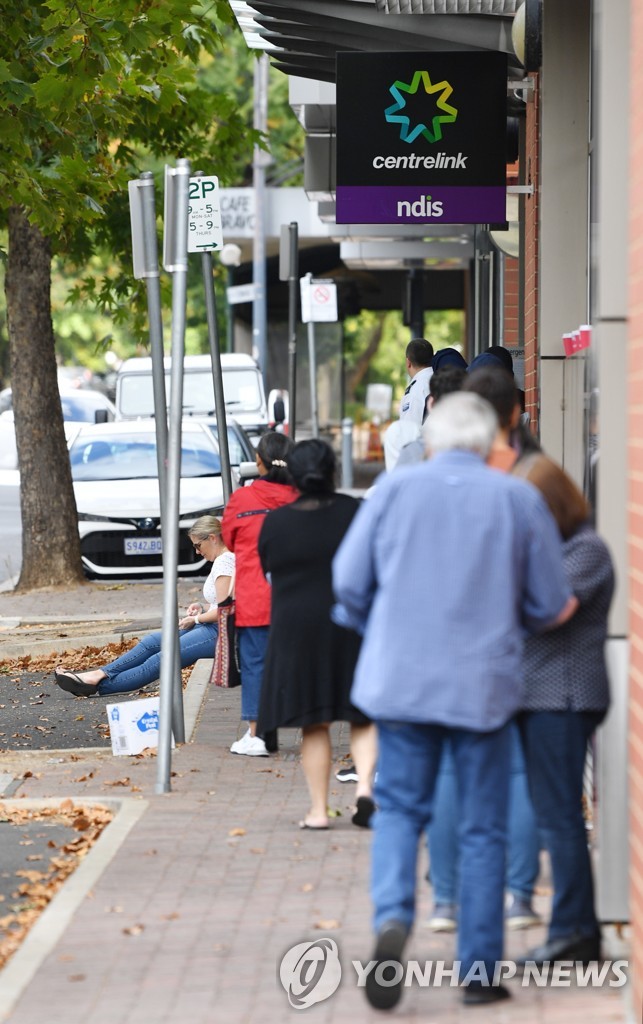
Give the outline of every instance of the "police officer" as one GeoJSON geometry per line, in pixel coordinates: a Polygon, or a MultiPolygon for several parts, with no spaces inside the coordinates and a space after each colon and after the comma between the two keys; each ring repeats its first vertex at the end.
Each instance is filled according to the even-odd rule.
{"type": "Polygon", "coordinates": [[[423,421],[426,400],[429,393],[429,382],[433,372],[432,368],[433,348],[431,344],[424,339],[413,339],[408,344],[405,352],[407,372],[411,380],[405,391],[400,404],[399,419],[411,422],[416,422],[419,428],[423,421]]]}

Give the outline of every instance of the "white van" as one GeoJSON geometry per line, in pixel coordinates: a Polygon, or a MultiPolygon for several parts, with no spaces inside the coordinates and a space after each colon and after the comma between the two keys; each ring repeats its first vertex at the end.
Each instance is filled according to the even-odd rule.
{"type": "MultiPolygon", "coordinates": [[[[256,362],[247,354],[221,354],[221,360],[226,413],[240,423],[256,445],[260,435],[268,428],[268,413],[262,377],[256,362]]],[[[115,401],[118,419],[132,419],[154,415],[154,402],[151,357],[127,359],[118,370],[115,401]]],[[[185,416],[211,416],[215,414],[215,407],[211,357],[206,355],[184,357],[183,412],[185,416]]],[[[164,361],[167,399],[169,403],[171,360],[167,356],[164,361]]]]}

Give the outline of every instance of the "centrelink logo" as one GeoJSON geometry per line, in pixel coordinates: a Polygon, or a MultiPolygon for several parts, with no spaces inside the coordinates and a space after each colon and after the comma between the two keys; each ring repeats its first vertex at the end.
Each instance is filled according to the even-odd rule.
{"type": "Polygon", "coordinates": [[[428,71],[415,71],[410,84],[396,80],[389,90],[395,102],[384,110],[387,123],[399,124],[401,141],[411,144],[421,135],[430,143],[438,143],[442,138],[442,125],[456,122],[458,110],[447,102],[453,91],[452,86],[445,80],[432,85],[428,71]],[[431,119],[430,125],[422,122],[412,128],[409,116],[403,112],[407,104],[404,93],[408,95],[417,94],[421,84],[428,95],[440,94],[435,103],[440,112],[431,119]]]}

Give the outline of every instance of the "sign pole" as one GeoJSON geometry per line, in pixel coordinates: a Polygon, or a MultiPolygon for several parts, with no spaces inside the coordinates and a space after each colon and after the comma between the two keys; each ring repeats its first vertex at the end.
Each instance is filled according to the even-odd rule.
{"type": "MultiPolygon", "coordinates": [[[[317,395],[317,376],[314,320],[311,315],[307,325],[308,339],[309,369],[310,382],[311,420],[312,434],[314,438],[319,438],[319,425],[317,395]]],[[[312,274],[308,273],[306,276],[309,288],[312,289],[312,274]]]]}
{"type": "Polygon", "coordinates": [[[297,222],[291,222],[288,227],[289,235],[289,262],[288,285],[288,380],[289,402],[289,435],[292,441],[295,442],[296,424],[296,374],[297,352],[297,290],[298,268],[298,226],[297,222]]]}
{"type": "Polygon", "coordinates": [[[219,343],[212,256],[209,251],[201,253],[202,270],[205,296],[209,346],[211,358],[219,453],[220,455],[224,506],[229,501],[232,491],[232,480],[227,428],[227,421],[219,343]]]}
{"type": "Polygon", "coordinates": [[[164,261],[165,269],[172,274],[172,323],[170,401],[167,488],[167,546],[164,539],[164,592],[161,659],[158,769],[156,787],[156,793],[170,792],[171,736],[173,720],[180,729],[179,735],[175,732],[177,743],[184,740],[182,692],[176,693],[172,678],[178,640],[177,626],[178,616],[177,585],[178,543],[178,526],[180,511],[180,480],[184,343],[186,318],[187,272],[188,200],[190,165],[189,160],[179,159],[175,170],[166,166],[164,261]]]}
{"type": "MultiPolygon", "coordinates": [[[[152,172],[143,172],[137,180],[129,182],[130,207],[135,279],[146,279],[149,332],[152,369],[159,490],[160,525],[163,549],[166,545],[168,518],[166,514],[168,429],[164,363],[164,349],[157,234],[154,178],[152,172]]],[[[175,738],[183,734],[181,670],[178,645],[174,645],[173,693],[181,695],[181,714],[177,717],[175,712],[173,723],[175,738]]]]}
{"type": "Polygon", "coordinates": [[[199,170],[189,181],[188,230],[187,248],[189,253],[200,252],[206,305],[206,313],[213,382],[213,386],[224,503],[229,500],[232,490],[232,483],[227,428],[227,423],[220,353],[213,268],[211,251],[223,249],[223,241],[219,200],[218,177],[205,175],[199,170]]]}

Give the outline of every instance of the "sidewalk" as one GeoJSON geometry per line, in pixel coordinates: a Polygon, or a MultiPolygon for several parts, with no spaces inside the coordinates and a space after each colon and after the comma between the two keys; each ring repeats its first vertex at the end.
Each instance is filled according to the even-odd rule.
{"type": "MultiPolygon", "coordinates": [[[[277,974],[282,955],[296,943],[328,937],[338,944],[344,977],[336,994],[307,1010],[305,1020],[327,1024],[370,1024],[387,1018],[369,1008],[358,986],[351,960],[369,961],[372,945],[368,891],[370,833],[350,825],[352,786],[332,783],[331,805],[340,812],[328,833],[302,833],[296,825],[308,806],[295,729],[280,732],[281,752],[269,758],[234,757],[227,749],[240,731],[240,692],[206,689],[192,741],[173,752],[172,793],[155,794],[157,759],[114,758],[108,750],[25,752],[0,755],[0,773],[20,780],[17,799],[71,798],[85,802],[113,800],[120,810],[86,861],[77,870],[0,977],[0,1019],[15,1024],[156,1024],[179,1021],[194,1024],[263,1024],[295,1020],[300,1015],[290,1004],[277,974]]],[[[501,1024],[626,1024],[628,999],[622,988],[523,988],[516,978],[508,983],[514,999],[488,1008],[463,1008],[453,988],[408,988],[391,1021],[455,1024],[474,1018],[501,1024]]],[[[430,911],[430,887],[419,878],[418,922],[407,952],[410,960],[452,960],[455,947],[453,936],[433,935],[420,925],[430,911]]],[[[518,957],[543,937],[541,929],[507,934],[506,958],[518,957]]],[[[627,947],[606,928],[606,956],[627,959],[627,947]]],[[[348,729],[336,726],[338,758],[348,755],[348,729]]],[[[118,591],[100,594],[104,614],[112,618],[118,591]]],[[[0,616],[6,616],[11,596],[0,595],[0,616]]],[[[136,614],[152,610],[139,595],[136,614]]],[[[547,897],[538,897],[539,911],[547,912],[547,897]]],[[[420,876],[426,872],[426,855],[422,855],[420,876]]],[[[70,701],[70,715],[83,703],[70,701]]]]}
{"type": "MultiPolygon", "coordinates": [[[[239,703],[237,692],[207,692],[194,741],[174,752],[171,794],[155,795],[156,762],[94,753],[73,762],[70,754],[22,783],[18,795],[26,797],[123,798],[127,813],[142,811],[117,849],[110,849],[109,829],[92,855],[103,869],[73,915],[67,928],[46,955],[7,1019],[12,1024],[42,1024],[44,1019],[74,1024],[143,1024],[178,1020],[201,1024],[283,1021],[296,1017],[276,976],[281,955],[295,943],[328,936],[339,944],[345,980],[334,996],[307,1011],[309,1020],[345,1024],[381,1020],[383,1016],[369,1009],[355,982],[350,960],[369,960],[372,945],[367,889],[370,835],[350,825],[351,786],[334,785],[331,805],[342,812],[330,831],[319,834],[300,832],[296,824],[308,805],[292,732],[283,732],[281,753],[269,759],[236,758],[226,750],[238,731],[239,703]],[[91,782],[75,781],[92,771],[91,782]],[[57,1006],[55,1019],[46,1009],[57,1006]]],[[[392,1019],[452,1024],[477,1013],[487,1020],[525,1024],[584,1024],[588,1021],[619,1024],[627,1019],[622,989],[526,988],[510,981],[514,999],[491,1009],[462,1008],[453,988],[409,989],[392,1019]]],[[[454,939],[416,928],[408,953],[419,960],[453,959],[454,939]]],[[[508,935],[506,956],[519,956],[541,935],[535,931],[508,935]]],[[[419,922],[426,918],[430,903],[428,886],[420,883],[419,922]]],[[[341,733],[339,753],[346,753],[346,733],[341,733]]],[[[27,758],[32,771],[36,754],[27,758]]]]}

